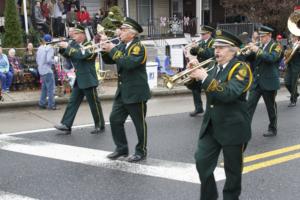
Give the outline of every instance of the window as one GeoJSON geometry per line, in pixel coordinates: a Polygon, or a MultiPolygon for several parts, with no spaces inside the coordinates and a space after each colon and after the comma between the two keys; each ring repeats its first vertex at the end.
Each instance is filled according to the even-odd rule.
{"type": "Polygon", "coordinates": [[[137,18],[140,25],[146,25],[148,24],[148,20],[152,18],[152,0],[137,0],[137,18]]]}

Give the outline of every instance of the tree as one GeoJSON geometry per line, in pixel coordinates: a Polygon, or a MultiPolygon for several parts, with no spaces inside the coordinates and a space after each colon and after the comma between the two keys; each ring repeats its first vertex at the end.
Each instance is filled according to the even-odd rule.
{"type": "Polygon", "coordinates": [[[249,22],[260,23],[271,26],[277,30],[277,32],[285,32],[287,29],[287,22],[289,15],[293,12],[293,8],[296,4],[296,0],[272,0],[274,1],[266,0],[220,0],[220,4],[225,8],[228,16],[233,16],[240,15],[245,16],[249,22]]]}
{"type": "Polygon", "coordinates": [[[101,24],[104,27],[106,35],[109,37],[110,37],[114,36],[114,32],[117,28],[117,27],[121,25],[123,20],[123,17],[121,13],[121,9],[117,6],[114,6],[110,8],[108,16],[105,18],[103,20],[101,24]]]}
{"type": "Polygon", "coordinates": [[[3,46],[6,47],[23,47],[23,36],[19,18],[15,1],[13,0],[7,0],[5,4],[5,10],[4,14],[5,18],[5,31],[3,41],[3,46]]]}

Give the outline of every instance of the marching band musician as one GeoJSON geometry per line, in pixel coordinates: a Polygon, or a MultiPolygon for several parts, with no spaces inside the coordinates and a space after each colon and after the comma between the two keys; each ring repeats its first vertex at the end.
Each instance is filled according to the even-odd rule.
{"type": "Polygon", "coordinates": [[[110,42],[104,43],[102,46],[103,51],[102,56],[104,63],[117,63],[118,81],[118,85],[110,117],[111,130],[114,142],[116,146],[115,151],[107,156],[110,159],[117,159],[120,157],[127,157],[129,152],[127,140],[126,138],[124,124],[127,117],[130,116],[135,126],[138,139],[138,143],[135,148],[135,153],[127,159],[128,162],[137,162],[146,158],[147,154],[147,125],[145,120],[147,108],[147,100],[151,98],[149,86],[147,80],[146,65],[147,57],[145,48],[141,43],[138,37],[139,33],[143,32],[142,27],[137,22],[130,18],[126,17],[120,28],[120,38],[122,42],[120,45],[116,45],[110,42]]]}
{"type": "Polygon", "coordinates": [[[59,44],[60,48],[59,52],[65,57],[69,59],[75,69],[76,79],[72,91],[71,96],[64,114],[60,124],[55,126],[55,128],[64,132],[64,134],[71,134],[71,128],[73,124],[76,114],[81,103],[84,97],[86,97],[90,107],[94,121],[95,126],[91,133],[92,134],[97,134],[105,131],[105,124],[100,101],[97,92],[98,81],[96,71],[95,64],[96,54],[89,50],[82,52],[82,46],[86,46],[91,45],[91,42],[87,41],[85,33],[85,27],[78,24],[73,33],[73,38],[76,43],[71,45],[67,42],[60,42],[59,44]]]}
{"type": "Polygon", "coordinates": [[[261,96],[263,97],[267,110],[270,122],[268,127],[268,131],[262,135],[266,137],[276,136],[277,132],[277,105],[275,100],[277,91],[280,87],[279,75],[279,71],[278,67],[280,62],[282,48],[281,50],[281,45],[280,45],[272,40],[272,32],[275,31],[271,28],[266,26],[261,26],[259,32],[261,47],[258,46],[253,43],[249,43],[249,49],[251,50],[251,54],[245,55],[247,61],[253,61],[254,75],[254,82],[250,91],[248,103],[248,108],[251,119],[252,120],[256,107],[261,96]]]}
{"type": "MultiPolygon", "coordinates": [[[[216,35],[214,45],[214,53],[216,60],[207,68],[212,69],[208,71],[204,68],[196,69],[189,75],[202,83],[202,88],[206,91],[207,101],[206,108],[195,155],[196,165],[200,177],[201,185],[201,200],[214,200],[218,198],[218,194],[215,179],[213,173],[216,167],[221,149],[223,151],[224,159],[224,166],[226,177],[225,184],[223,190],[223,199],[226,200],[238,199],[241,192],[241,181],[243,165],[243,152],[251,136],[251,129],[250,118],[247,109],[247,105],[246,94],[252,82],[252,73],[250,67],[245,63],[238,60],[236,56],[238,49],[242,42],[238,37],[226,31],[216,30],[216,35]]],[[[190,62],[191,66],[196,63],[190,62]]]]}
{"type": "MultiPolygon", "coordinates": [[[[287,64],[287,66],[284,79],[286,88],[287,88],[291,95],[290,100],[288,107],[295,107],[296,105],[297,99],[299,95],[297,85],[298,80],[300,72],[300,52],[298,48],[295,53],[292,56],[287,64]]],[[[292,48],[293,50],[297,44],[300,45],[299,38],[300,40],[300,37],[292,34],[291,36],[292,48]]],[[[285,55],[288,56],[290,55],[285,55]]]]}
{"type": "MultiPolygon", "coordinates": [[[[214,49],[212,48],[214,41],[212,34],[213,33],[215,29],[209,26],[205,25],[203,25],[200,30],[201,38],[197,46],[192,47],[190,50],[190,54],[196,56],[197,56],[197,60],[200,62],[205,60],[214,56],[214,49]]],[[[203,105],[201,97],[201,92],[202,88],[201,86],[201,82],[199,83],[194,82],[190,84],[187,84],[187,87],[192,90],[193,99],[195,108],[195,110],[189,114],[192,117],[196,116],[196,115],[204,112],[203,107],[203,105]]]]}

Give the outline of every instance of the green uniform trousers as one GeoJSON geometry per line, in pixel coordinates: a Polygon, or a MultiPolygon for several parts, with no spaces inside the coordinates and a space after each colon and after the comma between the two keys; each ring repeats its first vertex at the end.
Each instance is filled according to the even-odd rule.
{"type": "MultiPolygon", "coordinates": [[[[243,144],[239,145],[230,145],[222,146],[213,136],[212,130],[211,133],[207,133],[203,138],[198,141],[198,145],[197,150],[195,154],[196,165],[198,173],[200,177],[201,185],[201,192],[200,200],[216,200],[218,197],[218,193],[215,179],[213,173],[217,165],[219,155],[221,150],[223,151],[224,162],[224,166],[226,178],[225,184],[223,190],[223,200],[238,200],[241,193],[241,186],[243,163],[243,152],[245,148],[243,144]]],[[[211,124],[209,128],[211,131],[212,129],[211,124]]]]}
{"type": "Polygon", "coordinates": [[[197,88],[192,89],[193,101],[194,101],[195,111],[199,112],[203,111],[203,103],[201,97],[201,92],[202,88],[200,84],[198,87],[197,85],[197,88]]]}
{"type": "Polygon", "coordinates": [[[116,146],[116,152],[128,153],[128,145],[126,137],[125,132],[124,124],[129,114],[134,124],[137,134],[138,139],[138,143],[135,149],[135,154],[141,155],[143,156],[147,154],[147,125],[145,119],[147,109],[146,102],[142,102],[129,104],[124,104],[119,94],[114,101],[112,111],[110,115],[110,121],[112,134],[114,142],[116,146]]]}
{"type": "Polygon", "coordinates": [[[97,93],[96,87],[92,87],[84,89],[80,89],[76,84],[72,90],[71,96],[68,103],[67,107],[63,116],[61,123],[69,127],[73,125],[74,120],[80,105],[82,103],[84,96],[85,96],[88,102],[94,121],[95,127],[105,127],[105,123],[103,115],[103,113],[101,105],[100,100],[97,93]]]}
{"type": "Polygon", "coordinates": [[[262,96],[266,106],[269,119],[270,122],[268,128],[270,130],[277,130],[277,105],[275,99],[277,94],[277,90],[268,91],[266,90],[262,90],[259,86],[256,88],[251,90],[249,95],[248,102],[248,109],[251,120],[252,121],[255,110],[257,106],[259,100],[261,96],[262,96]]]}
{"type": "Polygon", "coordinates": [[[287,88],[291,95],[290,100],[291,103],[296,103],[299,95],[297,86],[297,82],[299,77],[300,71],[296,72],[293,72],[288,66],[285,74],[285,78],[284,79],[286,88],[287,88]]]}

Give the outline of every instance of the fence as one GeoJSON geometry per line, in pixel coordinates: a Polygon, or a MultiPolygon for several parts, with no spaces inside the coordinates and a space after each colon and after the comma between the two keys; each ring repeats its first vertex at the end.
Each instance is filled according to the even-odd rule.
{"type": "Polygon", "coordinates": [[[261,25],[260,23],[230,23],[226,24],[218,24],[217,27],[219,29],[229,31],[234,34],[236,35],[240,35],[244,32],[247,32],[249,36],[251,36],[254,30],[258,29],[261,25]]]}

